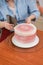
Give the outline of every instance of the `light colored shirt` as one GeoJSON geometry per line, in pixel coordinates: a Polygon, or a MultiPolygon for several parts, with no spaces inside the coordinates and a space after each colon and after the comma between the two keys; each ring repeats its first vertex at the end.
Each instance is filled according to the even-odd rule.
{"type": "MultiPolygon", "coordinates": [[[[17,21],[26,19],[28,17],[32,14],[34,14],[36,17],[36,19],[39,17],[40,13],[38,9],[36,4],[36,0],[15,0],[16,10],[16,15],[17,21]]],[[[13,11],[9,8],[7,2],[6,4],[5,0],[0,0],[0,20],[4,19],[5,21],[6,19],[6,15],[11,15],[9,16],[15,17],[13,11]]]]}
{"type": "Polygon", "coordinates": [[[16,8],[9,7],[12,11],[14,14],[15,17],[16,15],[16,8]]]}

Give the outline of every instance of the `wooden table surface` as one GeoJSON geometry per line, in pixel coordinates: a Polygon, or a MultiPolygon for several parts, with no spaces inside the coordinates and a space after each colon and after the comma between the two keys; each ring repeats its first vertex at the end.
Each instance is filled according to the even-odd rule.
{"type": "Polygon", "coordinates": [[[0,65],[43,65],[43,32],[42,31],[38,31],[37,33],[38,37],[39,35],[40,41],[38,45],[32,48],[28,49],[22,49],[17,47],[13,45],[11,41],[13,34],[12,34],[6,39],[0,43],[0,65]]]}

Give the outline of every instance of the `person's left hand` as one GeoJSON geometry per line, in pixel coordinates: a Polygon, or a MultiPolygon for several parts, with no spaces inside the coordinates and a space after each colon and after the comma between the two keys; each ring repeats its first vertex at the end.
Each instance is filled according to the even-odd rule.
{"type": "Polygon", "coordinates": [[[31,21],[30,17],[27,17],[25,21],[25,22],[30,24],[31,22],[31,21]]]}

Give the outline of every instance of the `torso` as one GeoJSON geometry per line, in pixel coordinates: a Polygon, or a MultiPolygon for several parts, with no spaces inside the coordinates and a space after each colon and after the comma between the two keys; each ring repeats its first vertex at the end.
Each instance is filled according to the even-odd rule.
{"type": "Polygon", "coordinates": [[[10,2],[7,2],[8,5],[11,10],[13,11],[14,15],[16,15],[16,7],[14,1],[10,2]]]}
{"type": "MultiPolygon", "coordinates": [[[[28,8],[26,3],[25,0],[16,0],[18,1],[14,0],[17,2],[15,2],[16,8],[16,17],[18,21],[21,20],[25,19],[31,14],[28,14],[28,9],[26,8],[28,8]]],[[[15,8],[14,3],[12,7],[10,3],[10,5],[6,4],[6,2],[4,0],[3,7],[4,8],[3,11],[1,11],[4,17],[4,19],[6,19],[6,15],[9,15],[14,16],[14,12],[13,14],[15,8]],[[10,7],[10,8],[9,9],[9,7],[10,7]],[[13,10],[13,11],[12,12],[12,10],[13,10]],[[6,14],[6,12],[7,12],[7,13],[6,14]]]]}

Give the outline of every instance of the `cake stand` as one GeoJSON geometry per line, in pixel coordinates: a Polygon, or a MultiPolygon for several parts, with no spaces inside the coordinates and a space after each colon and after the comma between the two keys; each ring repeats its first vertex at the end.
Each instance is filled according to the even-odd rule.
{"type": "Polygon", "coordinates": [[[14,36],[12,38],[12,43],[16,46],[22,48],[30,48],[36,46],[39,42],[39,38],[36,34],[36,36],[33,42],[27,43],[21,43],[16,40],[14,36]]]}

